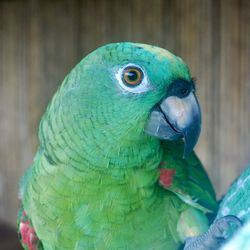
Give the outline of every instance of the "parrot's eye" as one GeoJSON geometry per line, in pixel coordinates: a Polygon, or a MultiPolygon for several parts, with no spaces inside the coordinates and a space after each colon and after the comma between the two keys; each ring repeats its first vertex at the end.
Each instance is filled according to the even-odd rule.
{"type": "Polygon", "coordinates": [[[137,65],[130,63],[119,69],[116,74],[116,77],[120,86],[125,90],[128,92],[135,93],[141,93],[146,92],[152,88],[146,73],[144,69],[138,65],[137,65]]]}
{"type": "Polygon", "coordinates": [[[134,87],[139,85],[142,81],[143,77],[143,73],[141,69],[137,67],[127,66],[123,71],[123,79],[124,84],[130,87],[134,87]]]}

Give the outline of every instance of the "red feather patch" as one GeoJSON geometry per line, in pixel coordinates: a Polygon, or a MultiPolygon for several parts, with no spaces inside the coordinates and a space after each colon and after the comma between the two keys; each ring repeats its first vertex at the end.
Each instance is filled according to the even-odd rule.
{"type": "Polygon", "coordinates": [[[19,227],[19,229],[21,236],[22,243],[27,246],[29,250],[37,250],[37,245],[39,240],[34,229],[31,224],[25,212],[23,212],[19,227]]]}
{"type": "MultiPolygon", "coordinates": [[[[165,188],[167,188],[171,186],[173,181],[173,176],[175,175],[176,171],[174,169],[170,169],[160,168],[160,172],[159,183],[165,188]]],[[[165,164],[160,164],[163,165],[165,164]]]]}

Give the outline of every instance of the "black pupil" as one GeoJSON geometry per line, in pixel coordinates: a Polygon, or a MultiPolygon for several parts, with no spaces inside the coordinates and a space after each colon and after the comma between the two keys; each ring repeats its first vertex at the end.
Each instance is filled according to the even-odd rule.
{"type": "Polygon", "coordinates": [[[138,78],[138,74],[135,70],[131,70],[126,73],[128,79],[132,82],[136,81],[138,78]]]}

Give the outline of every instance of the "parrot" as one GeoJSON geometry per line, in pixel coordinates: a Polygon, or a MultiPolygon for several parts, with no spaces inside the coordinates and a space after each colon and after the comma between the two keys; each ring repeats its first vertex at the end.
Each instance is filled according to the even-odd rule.
{"type": "MultiPolygon", "coordinates": [[[[201,111],[196,94],[196,86],[188,67],[181,58],[162,48],[147,44],[128,42],[108,44],[96,49],[79,62],[66,77],[49,104],[40,122],[38,135],[39,145],[32,164],[26,171],[21,179],[19,195],[21,202],[17,223],[19,235],[22,245],[26,250],[87,249],[101,250],[132,249],[178,250],[181,246],[185,249],[211,249],[201,243],[213,238],[215,229],[221,223],[215,223],[209,228],[208,214],[214,214],[218,206],[212,185],[200,161],[193,150],[200,134],[201,126],[201,111]]],[[[227,222],[227,216],[219,219],[227,222]]]]}

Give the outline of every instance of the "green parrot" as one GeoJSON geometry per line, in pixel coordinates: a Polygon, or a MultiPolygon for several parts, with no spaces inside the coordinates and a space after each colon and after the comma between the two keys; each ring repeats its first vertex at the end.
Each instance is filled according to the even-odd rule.
{"type": "MultiPolygon", "coordinates": [[[[30,250],[42,249],[47,250],[62,249],[107,249],[111,250],[122,249],[139,249],[173,250],[178,249],[190,238],[194,238],[208,230],[209,224],[205,213],[213,213],[217,208],[214,190],[200,162],[193,151],[200,133],[201,121],[200,109],[195,93],[195,86],[187,66],[180,58],[163,49],[149,45],[125,42],[105,45],[86,56],[66,77],[50,103],[41,121],[39,128],[39,140],[40,144],[32,165],[26,172],[21,180],[20,189],[21,206],[18,218],[18,229],[23,248],[30,250]]],[[[186,249],[194,249],[191,244],[186,249]]]]}

